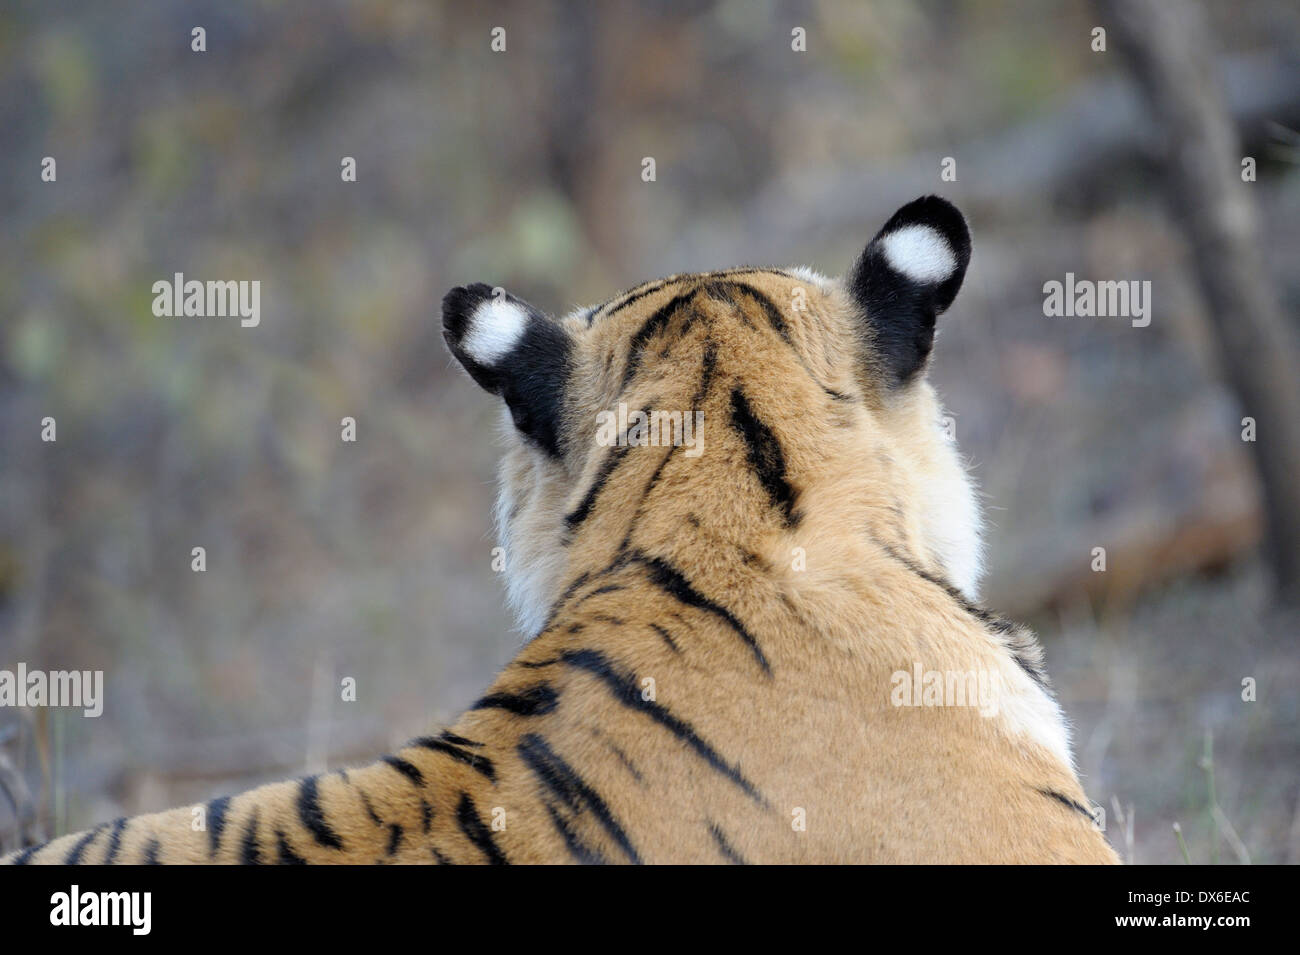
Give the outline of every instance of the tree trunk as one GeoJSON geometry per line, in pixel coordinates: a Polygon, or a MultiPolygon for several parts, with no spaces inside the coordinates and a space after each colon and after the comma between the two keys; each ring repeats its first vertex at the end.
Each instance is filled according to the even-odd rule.
{"type": "Polygon", "coordinates": [[[1255,184],[1242,181],[1240,143],[1219,91],[1204,16],[1199,4],[1140,0],[1095,0],[1104,26],[1124,54],[1164,138],[1168,200],[1187,232],[1219,352],[1222,373],[1238,398],[1241,414],[1256,421],[1256,438],[1251,447],[1263,492],[1268,556],[1281,598],[1300,601],[1300,363],[1292,333],[1281,312],[1258,249],[1255,211],[1250,193],[1255,184]]]}

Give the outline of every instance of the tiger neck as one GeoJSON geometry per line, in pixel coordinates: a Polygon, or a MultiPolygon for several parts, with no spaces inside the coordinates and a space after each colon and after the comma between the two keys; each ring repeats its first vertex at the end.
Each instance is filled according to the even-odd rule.
{"type": "MultiPolygon", "coordinates": [[[[779,618],[788,624],[791,608],[783,556],[791,553],[791,524],[783,509],[755,509],[734,493],[739,482],[755,480],[746,469],[694,471],[672,451],[649,465],[635,479],[642,490],[636,505],[619,512],[598,509],[587,518],[567,546],[569,558],[558,595],[539,634],[553,634],[563,642],[598,630],[625,646],[629,640],[652,652],[654,646],[678,653],[684,643],[676,629],[699,632],[703,627],[724,631],[723,640],[765,673],[771,673],[770,658],[756,634],[779,618]]],[[[797,515],[797,502],[791,494],[791,509],[797,515]]]]}

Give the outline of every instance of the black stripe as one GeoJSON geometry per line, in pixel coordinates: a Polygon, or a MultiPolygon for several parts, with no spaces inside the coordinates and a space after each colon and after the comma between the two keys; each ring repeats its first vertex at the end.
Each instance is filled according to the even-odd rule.
{"type": "Polygon", "coordinates": [[[737,283],[716,279],[708,276],[699,286],[699,290],[711,299],[720,302],[733,308],[739,309],[739,305],[731,295],[732,290],[736,287],[737,283]]]}
{"type": "Polygon", "coordinates": [[[421,813],[422,831],[427,834],[430,830],[431,823],[433,815],[433,810],[430,804],[426,801],[422,800],[421,805],[421,813]]]}
{"type": "Polygon", "coordinates": [[[596,307],[586,318],[589,327],[597,317],[607,318],[645,297],[675,284],[694,279],[723,279],[742,275],[761,274],[781,275],[787,277],[791,277],[789,272],[783,269],[751,267],[738,267],[691,275],[676,275],[660,280],[653,280],[634,287],[623,293],[621,299],[617,298],[596,307]],[[609,308],[608,312],[601,313],[604,308],[609,308]]]}
{"type": "Polygon", "coordinates": [[[126,826],[128,820],[124,817],[120,817],[114,822],[112,831],[103,864],[113,864],[120,848],[120,844],[121,836],[126,826]]]}
{"type": "Polygon", "coordinates": [[[745,440],[749,464],[755,473],[773,505],[782,511],[785,525],[791,527],[799,524],[800,516],[795,510],[796,494],[786,478],[786,464],[779,440],[767,425],[754,414],[741,388],[737,387],[732,390],[731,400],[732,424],[745,440]]]}
{"type": "Polygon", "coordinates": [[[258,821],[258,810],[254,809],[246,827],[241,843],[240,862],[245,865],[261,865],[261,860],[257,833],[258,821]]]}
{"type": "Polygon", "coordinates": [[[613,472],[621,462],[632,446],[625,443],[619,443],[609,449],[603,460],[597,473],[579,505],[565,516],[566,527],[570,533],[584,522],[592,511],[600,492],[613,472]]]}
{"type": "Polygon", "coordinates": [[[326,821],[319,799],[317,777],[313,776],[300,780],[297,802],[297,809],[301,825],[310,832],[317,843],[328,848],[343,850],[343,842],[326,821]]]}
{"type": "Polygon", "coordinates": [[[787,278],[795,278],[788,270],[781,268],[765,267],[743,266],[703,273],[703,278],[722,279],[734,278],[738,276],[762,274],[773,275],[780,275],[787,278]]]}
{"type": "Polygon", "coordinates": [[[403,827],[396,823],[390,824],[390,836],[387,851],[387,856],[393,856],[396,852],[401,843],[403,835],[403,827]]]}
{"type": "MultiPolygon", "coordinates": [[[[665,467],[680,446],[675,445],[666,448],[658,464],[646,484],[636,509],[618,549],[618,554],[624,555],[631,543],[631,539],[640,521],[645,503],[649,495],[657,485],[665,467]]],[[[615,562],[605,572],[610,572],[619,566],[620,558],[616,558],[615,562]]],[[[627,561],[623,556],[622,561],[627,561]]]]}
{"type": "Polygon", "coordinates": [[[451,865],[456,864],[444,854],[437,847],[431,847],[431,852],[438,865],[451,865]]]}
{"type": "Polygon", "coordinates": [[[718,826],[710,822],[710,832],[724,858],[730,863],[740,865],[748,865],[746,861],[730,844],[718,826]]]}
{"type": "Polygon", "coordinates": [[[643,783],[644,779],[641,773],[624,751],[611,741],[607,743],[611,750],[618,759],[631,774],[638,783],[643,783]]]}
{"type": "MultiPolygon", "coordinates": [[[[1011,646],[1006,647],[1015,661],[1028,676],[1050,697],[1055,698],[1055,694],[1048,679],[1046,672],[1042,665],[1011,646]]],[[[1026,640],[1037,641],[1028,630],[1019,631],[1026,640]]]]}
{"type": "Polygon", "coordinates": [[[495,843],[492,833],[479,816],[473,800],[468,793],[462,792],[456,811],[458,824],[468,840],[486,856],[489,862],[494,865],[508,864],[508,859],[495,843]]]}
{"type": "MultiPolygon", "coordinates": [[[[899,554],[888,545],[880,541],[875,542],[889,556],[906,567],[911,572],[942,590],[968,614],[1000,636],[1009,637],[1025,632],[1027,640],[1034,640],[1019,625],[996,613],[972,603],[951,583],[926,571],[905,555],[899,554]]],[[[1054,693],[1043,665],[1004,643],[1005,647],[1018,665],[1045,693],[1054,698],[1054,693]]]]}
{"type": "Polygon", "coordinates": [[[64,865],[77,865],[81,864],[84,851],[103,829],[105,824],[101,824],[88,832],[70,848],[63,861],[64,865]]]}
{"type": "Polygon", "coordinates": [[[473,705],[471,709],[499,708],[520,716],[535,716],[547,714],[555,710],[558,704],[558,694],[549,684],[541,683],[517,693],[498,692],[484,696],[473,705]]]}
{"type": "Polygon", "coordinates": [[[629,291],[623,299],[619,301],[600,317],[607,318],[645,297],[663,289],[676,280],[672,279],[665,279],[648,282],[629,291]]]}
{"type": "Polygon", "coordinates": [[[455,734],[449,731],[445,731],[440,734],[440,738],[450,743],[460,746],[467,746],[477,748],[481,748],[484,744],[455,734]]]}
{"type": "Polygon", "coordinates": [[[731,612],[698,592],[680,571],[662,559],[637,554],[632,558],[646,566],[652,582],[676,600],[687,605],[713,614],[725,622],[747,645],[764,671],[770,675],[772,670],[756,640],[731,612]]]}
{"type": "Polygon", "coordinates": [[[382,761],[403,775],[418,787],[424,787],[424,777],[418,768],[408,761],[393,755],[386,755],[382,757],[382,761]]]}
{"type": "Polygon", "coordinates": [[[598,651],[590,649],[564,651],[561,658],[567,665],[592,673],[604,681],[617,701],[630,708],[644,713],[688,745],[712,767],[734,783],[759,804],[765,802],[758,790],[746,779],[737,767],[728,764],[713,747],[703,740],[691,726],[677,717],[656,701],[644,699],[634,675],[621,673],[598,651]]]}
{"type": "Polygon", "coordinates": [[[275,833],[277,841],[277,865],[307,865],[307,860],[295,853],[281,830],[277,829],[275,833]]]}
{"type": "Polygon", "coordinates": [[[738,545],[737,548],[741,553],[743,562],[748,566],[756,567],[762,574],[771,574],[771,569],[766,560],[754,553],[738,545]]]}
{"type": "MultiPolygon", "coordinates": [[[[596,476],[578,507],[566,516],[566,533],[562,540],[565,545],[571,542],[573,532],[589,517],[602,490],[613,472],[623,460],[627,452],[634,446],[627,442],[627,431],[623,431],[616,443],[606,455],[596,476]]],[[[639,411],[648,421],[660,400],[656,395],[639,411]]],[[[571,589],[564,594],[566,598],[572,595],[571,589]]]]}
{"type": "Polygon", "coordinates": [[[1095,818],[1090,810],[1069,797],[1056,791],[1044,789],[1036,790],[1041,794],[1056,800],[1068,807],[1084,815],[1092,822],[1096,822],[1095,818]]]}
{"type": "Polygon", "coordinates": [[[422,747],[445,754],[456,760],[469,766],[495,783],[496,776],[494,764],[491,760],[484,756],[461,749],[439,738],[423,737],[411,741],[409,745],[422,747]]]}
{"type": "Polygon", "coordinates": [[[691,403],[690,411],[695,412],[707,396],[716,370],[717,348],[711,337],[706,339],[701,366],[701,379],[691,403]]]}
{"type": "Polygon", "coordinates": [[[770,298],[752,286],[742,282],[723,280],[712,280],[702,285],[701,289],[711,298],[735,309],[747,327],[753,328],[748,315],[735,296],[737,292],[741,296],[750,298],[764,313],[769,324],[780,336],[786,344],[794,347],[783,315],[770,298]]]}
{"type": "MultiPolygon", "coordinates": [[[[770,297],[752,285],[741,282],[730,281],[719,283],[710,283],[714,286],[713,294],[724,301],[734,305],[732,292],[747,297],[757,305],[764,314],[770,326],[792,350],[808,376],[832,399],[851,402],[856,400],[853,396],[842,393],[828,387],[818,380],[817,376],[809,366],[807,360],[795,345],[782,311],[770,297]]],[[[789,273],[777,272],[789,278],[793,278],[789,273]]],[[[756,272],[777,270],[750,270],[756,272]]]]}
{"type": "Polygon", "coordinates": [[[1002,634],[1013,628],[1012,623],[988,610],[973,604],[949,582],[923,569],[907,556],[896,552],[893,548],[881,541],[875,541],[891,558],[904,565],[911,572],[941,589],[958,604],[966,612],[1002,634]]]}
{"type": "Polygon", "coordinates": [[[675,313],[695,296],[697,289],[691,289],[675,296],[648,318],[630,339],[627,361],[619,391],[625,390],[638,369],[646,346],[650,339],[664,330],[675,313]]]}
{"type": "MultiPolygon", "coordinates": [[[[639,522],[648,497],[656,487],[664,469],[669,461],[681,446],[673,445],[667,449],[643,490],[635,512],[618,550],[619,555],[611,565],[607,572],[615,569],[626,560],[625,554],[631,543],[631,539],[639,522]]],[[[705,341],[701,366],[701,376],[697,390],[686,413],[690,414],[698,410],[708,394],[716,368],[716,347],[711,337],[705,341]]]]}
{"type": "Polygon", "coordinates": [[[607,864],[607,861],[599,851],[583,843],[569,824],[550,802],[545,804],[553,825],[562,837],[571,856],[583,864],[607,864]]]}
{"type": "Polygon", "coordinates": [[[738,276],[758,274],[780,275],[789,278],[793,277],[787,270],[775,268],[757,267],[739,267],[689,275],[675,275],[664,279],[647,282],[621,293],[622,298],[616,297],[591,309],[585,317],[586,323],[590,328],[596,317],[607,318],[645,297],[672,285],[693,279],[697,280],[724,279],[738,276]],[[609,307],[609,312],[601,311],[609,307]]]}
{"type": "Polygon", "coordinates": [[[161,844],[157,838],[151,838],[145,846],[143,857],[143,864],[148,865],[161,865],[159,854],[161,850],[161,844]]]}
{"type": "Polygon", "coordinates": [[[588,572],[583,572],[568,585],[565,590],[552,606],[548,614],[548,618],[537,635],[538,636],[550,629],[555,619],[568,601],[578,589],[586,583],[590,576],[588,572]]]}
{"type": "Polygon", "coordinates": [[[669,631],[663,627],[651,622],[650,626],[671,649],[675,653],[681,653],[680,649],[669,631]]]}
{"type": "Polygon", "coordinates": [[[600,795],[581,778],[572,767],[554,752],[543,738],[536,734],[526,734],[517,745],[518,754],[543,784],[574,813],[590,810],[600,824],[634,864],[640,864],[641,860],[626,833],[600,795]]]}
{"type": "Polygon", "coordinates": [[[206,818],[209,836],[210,852],[210,857],[215,858],[218,851],[225,824],[226,813],[231,797],[223,796],[211,800],[206,807],[206,818]]]}
{"type": "Polygon", "coordinates": [[[375,826],[381,827],[384,825],[383,821],[377,814],[366,792],[357,787],[357,791],[362,802],[364,811],[375,826]]]}
{"type": "Polygon", "coordinates": [[[728,284],[738,291],[752,299],[764,313],[770,325],[781,337],[787,344],[793,346],[792,340],[782,312],[769,297],[754,287],[745,283],[733,282],[728,284]]]}
{"type": "Polygon", "coordinates": [[[41,849],[45,847],[49,843],[41,843],[41,844],[30,846],[24,849],[15,856],[12,864],[18,866],[27,865],[34,854],[41,849]]]}

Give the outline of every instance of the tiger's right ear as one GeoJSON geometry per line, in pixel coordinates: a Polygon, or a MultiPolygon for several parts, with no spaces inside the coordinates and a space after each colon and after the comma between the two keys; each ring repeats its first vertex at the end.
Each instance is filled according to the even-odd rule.
{"type": "Polygon", "coordinates": [[[566,332],[534,307],[499,288],[480,283],[451,289],[443,299],[443,335],[452,354],[481,387],[503,398],[519,431],[544,452],[560,457],[562,401],[570,362],[571,344],[566,332]]]}

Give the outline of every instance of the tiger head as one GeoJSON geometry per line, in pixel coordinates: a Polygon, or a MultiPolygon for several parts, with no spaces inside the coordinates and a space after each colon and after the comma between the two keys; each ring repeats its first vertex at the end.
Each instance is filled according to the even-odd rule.
{"type": "Polygon", "coordinates": [[[509,600],[526,635],[543,628],[549,609],[581,572],[630,548],[675,552],[680,560],[727,577],[728,565],[754,559],[782,562],[798,546],[818,547],[849,560],[854,549],[835,545],[866,536],[975,600],[981,565],[981,522],[975,495],[926,372],[938,316],[950,306],[963,281],[972,246],[962,213],[945,200],[932,196],[916,199],[891,216],[844,276],[831,280],[807,269],[742,269],[675,276],[637,286],[605,302],[556,319],[500,288],[479,284],[451,289],[443,301],[444,336],[454,357],[482,387],[503,400],[507,435],[496,514],[509,600]]]}

